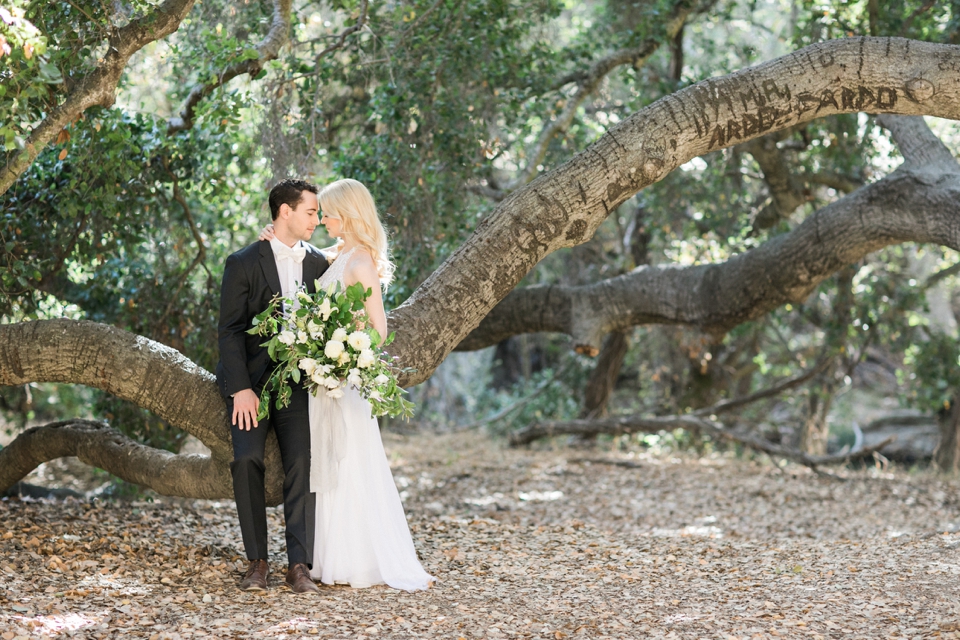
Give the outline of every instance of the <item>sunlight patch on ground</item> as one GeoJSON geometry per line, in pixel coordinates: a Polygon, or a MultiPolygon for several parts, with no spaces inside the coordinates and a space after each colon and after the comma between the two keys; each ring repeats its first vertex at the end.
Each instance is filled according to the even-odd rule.
{"type": "Polygon", "coordinates": [[[564,494],[562,491],[546,491],[542,492],[538,491],[532,491],[530,492],[518,492],[518,496],[521,501],[554,501],[563,498],[564,494]]]}
{"type": "Polygon", "coordinates": [[[487,506],[495,503],[504,498],[502,493],[497,492],[491,495],[487,495],[479,498],[470,498],[462,500],[464,503],[479,506],[487,506]]]}
{"type": "Polygon", "coordinates": [[[654,528],[649,535],[659,538],[682,537],[702,537],[716,539],[724,537],[723,530],[715,526],[691,525],[679,529],[663,528],[654,528]]]}
{"type": "Polygon", "coordinates": [[[31,617],[25,616],[11,616],[10,620],[14,623],[31,630],[35,633],[46,635],[57,635],[61,633],[76,631],[80,629],[98,624],[100,618],[78,613],[61,614],[31,617]]]}

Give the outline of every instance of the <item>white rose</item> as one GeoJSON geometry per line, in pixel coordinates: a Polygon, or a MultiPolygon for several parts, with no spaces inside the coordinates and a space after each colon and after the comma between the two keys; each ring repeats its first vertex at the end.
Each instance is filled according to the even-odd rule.
{"type": "Polygon", "coordinates": [[[306,332],[304,331],[299,331],[297,334],[297,342],[301,344],[306,344],[308,340],[308,336],[306,332]]]}
{"type": "Polygon", "coordinates": [[[323,383],[328,389],[332,389],[336,388],[340,386],[340,382],[338,378],[331,376],[325,378],[323,383]]]}
{"type": "Polygon", "coordinates": [[[347,334],[344,328],[337,328],[334,332],[331,338],[338,341],[343,342],[347,341],[347,334]]]}
{"type": "Polygon", "coordinates": [[[357,362],[357,366],[360,368],[367,368],[371,366],[375,363],[377,359],[375,355],[371,349],[367,349],[362,351],[359,355],[357,362]]]}
{"type": "Polygon", "coordinates": [[[350,353],[344,350],[337,359],[337,363],[340,365],[345,365],[351,362],[351,357],[350,353]]]}
{"type": "Polygon", "coordinates": [[[326,379],[322,371],[317,367],[310,376],[311,380],[318,386],[325,386],[326,379]]]}
{"type": "Polygon", "coordinates": [[[309,320],[306,325],[306,329],[312,339],[317,340],[322,338],[323,330],[323,326],[316,324],[313,320],[309,320]]]}
{"type": "Polygon", "coordinates": [[[334,367],[334,365],[329,364],[325,364],[320,367],[320,371],[321,369],[324,376],[325,376],[329,374],[333,371],[334,367]]]}
{"type": "Polygon", "coordinates": [[[320,315],[325,322],[329,317],[332,312],[331,304],[329,298],[324,298],[323,302],[319,306],[317,310],[320,315]]]}
{"type": "Polygon", "coordinates": [[[378,374],[374,380],[375,384],[382,385],[388,383],[390,379],[387,375],[383,374],[378,374]]]}
{"type": "Polygon", "coordinates": [[[334,359],[338,358],[344,351],[344,345],[342,341],[337,340],[334,338],[327,342],[324,348],[324,354],[329,358],[334,359]]]}
{"type": "Polygon", "coordinates": [[[328,390],[326,393],[327,397],[336,399],[341,398],[344,394],[342,389],[338,387],[338,388],[328,390]]]}
{"type": "Polygon", "coordinates": [[[279,334],[278,339],[281,343],[288,345],[292,345],[296,340],[296,335],[292,331],[288,331],[284,330],[279,334]]]}
{"type": "Polygon", "coordinates": [[[316,360],[311,358],[302,358],[298,363],[298,367],[304,371],[310,377],[314,372],[317,366],[316,360]]]}
{"type": "Polygon", "coordinates": [[[351,347],[358,351],[369,349],[371,345],[370,336],[364,332],[360,331],[355,331],[348,336],[347,341],[351,347]]]}
{"type": "Polygon", "coordinates": [[[362,385],[362,380],[359,369],[354,368],[350,370],[349,374],[347,377],[347,382],[354,385],[358,387],[362,385]]]}

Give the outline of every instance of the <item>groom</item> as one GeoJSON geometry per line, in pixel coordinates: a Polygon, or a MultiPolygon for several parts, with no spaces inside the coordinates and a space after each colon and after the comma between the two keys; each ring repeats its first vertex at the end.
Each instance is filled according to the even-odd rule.
{"type": "Polygon", "coordinates": [[[278,441],[284,473],[283,493],[288,565],[285,584],[297,593],[319,591],[309,574],[312,558],[315,521],[315,496],[310,491],[310,440],[307,391],[295,384],[289,406],[278,410],[271,406],[271,417],[258,422],[259,396],[274,367],[260,336],[247,334],[253,317],[266,309],[274,295],[293,296],[300,285],[305,282],[309,292],[314,292],[314,282],[328,267],[327,261],[318,250],[306,242],[319,224],[317,186],[301,180],[283,180],[270,191],[269,202],[276,237],[270,241],[259,241],[229,256],[226,262],[221,291],[220,321],[218,327],[220,358],[216,371],[218,385],[230,415],[234,460],[231,465],[235,496],[244,546],[250,564],[240,586],[242,590],[257,591],[266,589],[269,572],[264,477],[264,453],[268,432],[273,427],[278,441]]]}

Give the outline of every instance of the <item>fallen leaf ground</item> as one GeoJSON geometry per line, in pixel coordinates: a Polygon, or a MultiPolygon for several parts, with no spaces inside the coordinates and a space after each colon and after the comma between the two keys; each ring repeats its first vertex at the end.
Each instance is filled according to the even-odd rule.
{"type": "Polygon", "coordinates": [[[410,594],[383,588],[322,587],[320,596],[296,596],[281,588],[283,558],[280,512],[270,510],[273,545],[271,588],[264,596],[237,592],[242,550],[232,503],[156,499],[131,503],[82,500],[0,501],[0,635],[3,639],[60,637],[105,638],[661,638],[900,638],[960,637],[960,501],[956,485],[925,471],[843,470],[847,482],[818,477],[805,469],[715,455],[707,458],[618,451],[612,448],[508,450],[476,433],[447,435],[384,435],[423,565],[440,580],[429,592],[410,594]]]}

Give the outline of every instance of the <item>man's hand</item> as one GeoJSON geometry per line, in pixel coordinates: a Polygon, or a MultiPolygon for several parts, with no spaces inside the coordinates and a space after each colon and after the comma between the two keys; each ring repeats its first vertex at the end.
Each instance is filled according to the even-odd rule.
{"type": "Polygon", "coordinates": [[[258,426],[257,416],[259,407],[259,399],[252,389],[245,389],[234,394],[233,399],[233,408],[232,423],[241,429],[247,431],[258,426]]]}

